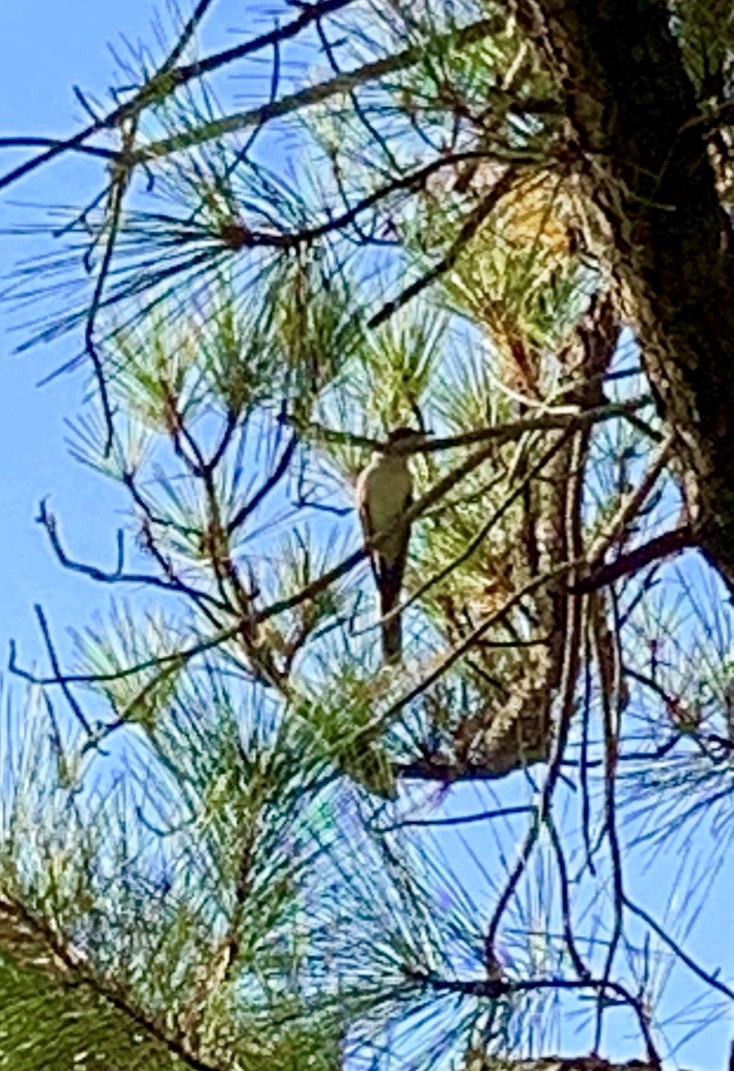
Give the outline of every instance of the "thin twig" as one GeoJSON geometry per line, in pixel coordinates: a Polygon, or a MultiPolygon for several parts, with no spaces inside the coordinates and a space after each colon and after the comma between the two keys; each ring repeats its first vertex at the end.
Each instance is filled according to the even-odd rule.
{"type": "Polygon", "coordinates": [[[40,625],[46,647],[53,670],[61,685],[63,693],[71,709],[90,738],[94,735],[92,727],[80,707],[69,686],[69,682],[61,677],[61,671],[58,659],[50,634],[48,624],[40,604],[35,604],[34,609],[40,625]]]}
{"type": "Polygon", "coordinates": [[[382,834],[409,827],[451,827],[519,814],[526,814],[533,810],[532,805],[519,805],[479,812],[474,814],[444,818],[404,819],[386,826],[375,827],[375,832],[382,834]]]}
{"type": "MultiPolygon", "coordinates": [[[[570,595],[567,599],[567,617],[563,653],[563,665],[561,678],[559,723],[554,742],[554,749],[533,821],[519,850],[518,857],[495,907],[486,932],[485,943],[488,961],[495,959],[494,949],[502,917],[513,896],[530,859],[551,806],[552,797],[561,774],[562,763],[575,705],[575,692],[580,657],[583,617],[583,599],[570,595]]],[[[566,571],[573,577],[584,554],[580,539],[581,475],[579,454],[585,455],[584,442],[580,439],[576,445],[575,456],[569,467],[574,476],[570,480],[566,500],[565,528],[569,552],[576,554],[566,566],[566,571]]]]}
{"type": "Polygon", "coordinates": [[[53,550],[60,564],[70,571],[77,572],[97,582],[110,584],[119,583],[155,586],[164,590],[186,595],[196,602],[209,601],[220,611],[226,608],[210,594],[193,588],[169,573],[163,578],[153,574],[125,572],[124,568],[122,531],[118,533],[118,563],[114,572],[106,571],[87,563],[76,561],[68,556],[61,543],[55,516],[49,512],[45,500],[40,503],[38,521],[46,532],[53,550]]]}

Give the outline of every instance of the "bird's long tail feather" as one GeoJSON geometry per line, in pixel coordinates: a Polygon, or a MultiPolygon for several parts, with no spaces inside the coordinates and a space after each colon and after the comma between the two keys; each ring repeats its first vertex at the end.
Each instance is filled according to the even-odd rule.
{"type": "Polygon", "coordinates": [[[402,583],[403,567],[393,568],[386,566],[383,560],[380,572],[380,608],[383,619],[382,626],[382,637],[383,657],[385,662],[394,662],[400,660],[402,649],[402,638],[401,615],[393,612],[399,602],[402,583]]]}

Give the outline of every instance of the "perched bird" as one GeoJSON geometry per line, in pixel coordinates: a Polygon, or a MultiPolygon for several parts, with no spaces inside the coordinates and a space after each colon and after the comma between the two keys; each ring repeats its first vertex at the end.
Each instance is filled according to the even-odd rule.
{"type": "Polygon", "coordinates": [[[373,453],[372,459],[359,476],[356,486],[356,500],[366,542],[390,530],[374,549],[370,547],[370,560],[380,598],[383,656],[385,662],[399,661],[401,654],[402,640],[400,614],[396,614],[384,620],[399,603],[410,535],[410,523],[400,523],[400,519],[412,504],[412,481],[408,454],[394,451],[396,444],[411,440],[416,442],[425,440],[426,432],[402,426],[389,434],[383,448],[373,453]]]}

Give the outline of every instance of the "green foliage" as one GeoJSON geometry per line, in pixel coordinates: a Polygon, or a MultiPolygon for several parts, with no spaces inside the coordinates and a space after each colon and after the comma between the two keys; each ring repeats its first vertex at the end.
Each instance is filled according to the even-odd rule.
{"type": "Polygon", "coordinates": [[[720,95],[732,73],[732,53],[734,49],[734,19],[730,5],[719,0],[704,3],[697,0],[688,0],[684,3],[674,2],[673,10],[677,31],[689,71],[703,100],[720,95]]]}
{"type": "Polygon", "coordinates": [[[61,977],[56,981],[49,979],[44,969],[30,965],[19,966],[13,958],[2,955],[0,959],[0,1005],[4,1011],[0,1032],[0,1067],[13,1071],[35,1071],[42,1067],[57,1069],[70,1068],[81,1071],[163,1071],[187,1066],[153,1039],[148,1032],[136,1031],[125,1012],[99,996],[88,985],[66,986],[61,977]]]}
{"type": "MultiPolygon", "coordinates": [[[[172,70],[136,46],[124,66],[133,104],[106,131],[118,151],[93,206],[61,215],[61,250],[27,263],[11,287],[23,302],[48,286],[60,303],[33,328],[45,340],[82,328],[97,373],[70,437],[72,454],[128,496],[113,570],[75,561],[45,505],[40,519],[60,562],[127,594],[89,624],[76,622],[71,666],[44,631],[54,675],[36,678],[25,707],[7,711],[0,742],[0,1068],[110,1067],[312,1071],[399,1066],[424,1071],[563,1049],[577,1020],[597,1053],[607,1012],[624,1007],[643,1035],[672,972],[673,942],[688,935],[700,903],[667,904],[667,932],[638,912],[625,889],[627,853],[688,838],[704,816],[730,838],[732,634],[721,594],[658,562],[645,562],[590,594],[582,584],[693,515],[685,477],[673,462],[633,355],[620,342],[626,316],[598,223],[563,115],[564,92],[523,26],[501,3],[425,3],[346,7],[333,20],[309,5],[292,10],[301,31],[279,29],[270,77],[255,107],[228,111],[187,38],[172,70]],[[379,665],[378,613],[352,502],[353,482],[375,445],[401,424],[431,429],[426,447],[410,457],[415,515],[404,583],[402,664],[379,665]],[[290,37],[317,47],[325,73],[288,54],[290,37]]],[[[731,62],[730,13],[676,3],[673,26],[708,118],[721,107],[731,62]]],[[[724,208],[732,171],[721,136],[717,175],[724,208]]],[[[685,860],[679,877],[695,883],[698,865],[685,860]]]]}
{"type": "Polygon", "coordinates": [[[312,738],[316,747],[344,774],[377,795],[390,799],[396,799],[396,783],[387,752],[379,740],[382,727],[377,713],[384,688],[378,679],[359,677],[348,664],[340,673],[331,667],[331,679],[316,685],[317,696],[301,699],[296,710],[297,716],[305,721],[307,739],[312,738]]]}
{"type": "Polygon", "coordinates": [[[176,688],[176,680],[185,661],[177,654],[182,643],[172,619],[167,620],[159,614],[150,613],[144,623],[134,619],[130,606],[118,604],[113,610],[109,623],[104,623],[101,618],[84,633],[75,633],[78,662],[106,698],[114,718],[123,723],[138,723],[150,731],[154,730],[158,712],[166,709],[176,688]]]}

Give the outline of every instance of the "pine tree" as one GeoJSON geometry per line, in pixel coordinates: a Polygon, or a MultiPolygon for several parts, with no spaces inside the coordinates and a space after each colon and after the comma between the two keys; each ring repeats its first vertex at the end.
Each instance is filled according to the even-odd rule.
{"type": "Polygon", "coordinates": [[[724,2],[494,0],[327,0],[286,6],[268,29],[220,52],[202,52],[197,37],[217,4],[204,0],[154,48],[129,48],[112,110],[104,114],[79,93],[90,124],[0,177],[3,191],[74,151],[101,158],[100,192],[91,204],[53,218],[54,246],[17,273],[14,299],[45,293],[44,318],[26,344],[69,336],[90,373],[91,400],[73,424],[72,455],[124,490],[129,508],[113,570],[78,560],[48,506],[39,517],[58,563],[122,592],[113,613],[77,627],[72,665],[58,651],[40,608],[49,670],[31,673],[18,652],[11,666],[29,690],[7,694],[0,757],[0,1066],[16,1071],[65,1068],[328,1071],[344,1068],[607,1069],[632,1058],[640,1068],[676,1067],[690,1036],[728,1013],[734,992],[717,964],[696,957],[695,934],[718,924],[703,912],[732,833],[734,512],[734,260],[732,256],[734,15],[724,2]],[[370,451],[402,424],[432,432],[407,446],[415,485],[403,603],[403,661],[381,663],[379,616],[351,496],[370,451]],[[226,79],[267,58],[256,101],[239,108],[226,79]]]}

